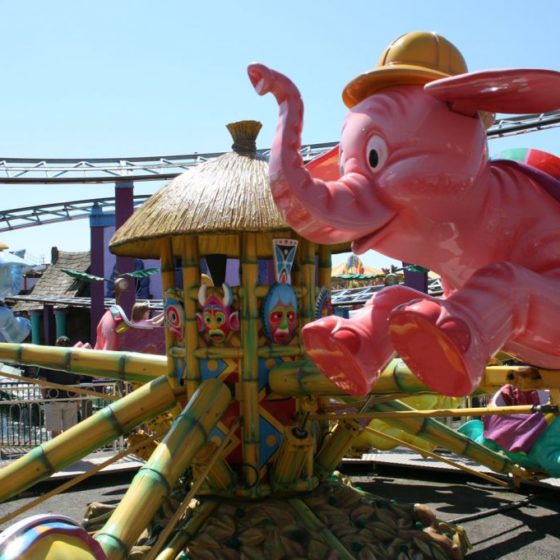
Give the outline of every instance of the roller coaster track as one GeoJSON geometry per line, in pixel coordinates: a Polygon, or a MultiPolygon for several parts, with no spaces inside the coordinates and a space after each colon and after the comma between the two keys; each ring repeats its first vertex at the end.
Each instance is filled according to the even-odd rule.
{"type": "MultiPolygon", "coordinates": [[[[115,197],[97,198],[27,207],[10,210],[0,210],[0,232],[10,231],[37,226],[87,218],[91,215],[93,209],[97,208],[108,214],[115,214],[115,197]]],[[[152,195],[134,195],[134,209],[145,202],[152,195]]]]}
{"type": "MultiPolygon", "coordinates": [[[[11,185],[22,185],[41,184],[50,185],[73,184],[87,184],[159,181],[169,180],[193,166],[220,156],[223,152],[213,153],[147,157],[74,159],[70,158],[49,159],[35,158],[0,158],[0,184],[11,185]]],[[[0,210],[0,232],[89,217],[95,205],[105,211],[114,211],[114,198],[99,198],[6,210],[0,210]]],[[[534,115],[522,115],[499,119],[487,132],[488,138],[496,138],[543,130],[560,126],[560,111],[534,115]]],[[[301,154],[305,162],[324,153],[336,145],[336,141],[302,146],[301,154]]],[[[142,204],[150,195],[134,196],[135,207],[142,204]]],[[[257,151],[261,156],[268,157],[270,149],[257,151]]]]}

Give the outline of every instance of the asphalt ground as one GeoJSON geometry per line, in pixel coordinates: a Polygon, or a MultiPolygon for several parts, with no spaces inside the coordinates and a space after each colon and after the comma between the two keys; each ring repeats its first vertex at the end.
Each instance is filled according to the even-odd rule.
{"type": "MultiPolygon", "coordinates": [[[[461,524],[465,529],[473,547],[466,557],[470,560],[504,559],[509,560],[556,560],[560,558],[560,492],[557,488],[544,485],[523,485],[517,490],[495,486],[468,475],[426,470],[420,471],[400,465],[366,463],[343,465],[342,471],[350,477],[354,485],[379,496],[393,499],[402,503],[422,503],[428,505],[440,519],[461,524]]],[[[54,497],[18,517],[17,519],[40,513],[61,513],[79,521],[89,503],[93,501],[117,504],[124,494],[134,474],[133,470],[98,475],[62,495],[54,497]]],[[[19,496],[0,505],[0,516],[7,514],[51,489],[60,480],[40,484],[19,496]]],[[[12,524],[14,520],[0,526],[0,531],[12,524]]]]}

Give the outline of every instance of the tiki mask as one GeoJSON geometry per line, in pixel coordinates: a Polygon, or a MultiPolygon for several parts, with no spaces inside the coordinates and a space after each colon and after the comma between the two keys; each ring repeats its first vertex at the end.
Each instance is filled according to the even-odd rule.
{"type": "Polygon", "coordinates": [[[202,307],[202,313],[197,313],[197,323],[199,332],[204,334],[211,344],[218,346],[224,344],[230,332],[239,330],[239,316],[237,311],[233,311],[232,305],[233,301],[230,287],[225,283],[222,285],[224,294],[223,300],[219,298],[216,294],[212,294],[208,297],[206,296],[207,286],[202,284],[199,290],[199,302],[202,307]]]}
{"type": "Polygon", "coordinates": [[[263,303],[263,326],[265,334],[269,341],[275,344],[288,344],[294,336],[297,326],[297,300],[295,292],[291,285],[279,283],[275,283],[270,289],[263,303]]]}

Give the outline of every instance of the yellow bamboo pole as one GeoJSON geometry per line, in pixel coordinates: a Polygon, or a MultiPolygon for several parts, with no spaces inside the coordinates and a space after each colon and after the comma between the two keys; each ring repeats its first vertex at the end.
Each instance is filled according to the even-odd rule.
{"type": "Polygon", "coordinates": [[[153,380],[167,372],[167,359],[163,356],[130,352],[123,352],[77,348],[47,346],[28,344],[0,343],[0,362],[34,366],[47,368],[94,377],[105,377],[110,379],[144,383],[153,380]]]}
{"type": "Polygon", "coordinates": [[[256,290],[258,279],[258,262],[256,249],[257,243],[255,233],[242,233],[241,267],[242,289],[241,312],[241,338],[244,351],[240,376],[241,393],[242,397],[240,405],[243,420],[242,429],[242,448],[244,467],[244,478],[246,486],[256,492],[256,487],[260,475],[259,458],[260,436],[258,401],[258,322],[259,314],[256,290]]]}
{"type": "MultiPolygon", "coordinates": [[[[161,250],[160,257],[161,269],[162,287],[164,299],[164,307],[165,305],[165,299],[171,292],[175,290],[175,263],[172,238],[166,238],[160,244],[161,250]]],[[[173,386],[177,386],[176,358],[175,357],[174,339],[170,329],[166,326],[165,331],[166,353],[166,369],[167,375],[173,386]]]]}
{"type": "Polygon", "coordinates": [[[340,463],[350,447],[353,441],[362,430],[363,426],[358,422],[354,420],[346,421],[344,420],[337,423],[333,430],[327,434],[315,458],[315,470],[319,477],[324,478],[329,477],[340,463]]]}
{"type": "Polygon", "coordinates": [[[291,498],[287,501],[293,509],[297,512],[299,517],[312,534],[321,534],[321,536],[335,553],[335,558],[342,560],[353,560],[357,557],[350,552],[334,534],[315,514],[300,498],[291,498]]]}
{"type": "Polygon", "coordinates": [[[30,510],[51,498],[66,491],[94,475],[119,460],[133,453],[142,447],[154,440],[156,436],[144,438],[140,441],[130,447],[119,452],[115,455],[104,461],[96,465],[90,469],[55,488],[1,518],[0,519],[0,525],[4,524],[25,512],[30,510]]]}
{"type": "Polygon", "coordinates": [[[148,553],[145,560],[153,560],[159,552],[180,520],[186,513],[192,500],[210,472],[215,463],[221,455],[236,429],[239,427],[240,421],[237,420],[233,422],[224,438],[216,450],[213,456],[197,478],[193,483],[189,491],[159,536],[156,542],[148,553]]]}
{"type": "MultiPolygon", "coordinates": [[[[308,462],[309,458],[313,451],[314,440],[307,431],[296,428],[286,428],[284,431],[284,440],[281,447],[278,451],[270,474],[272,487],[276,490],[286,490],[289,486],[297,481],[308,462]]],[[[312,481],[310,480],[311,487],[308,489],[312,490],[312,481]]]]}
{"type": "Polygon", "coordinates": [[[328,420],[351,419],[380,419],[406,417],[445,417],[468,416],[502,415],[521,414],[530,414],[535,413],[535,409],[534,405],[511,405],[513,406],[493,407],[450,408],[444,409],[410,410],[399,410],[378,412],[378,411],[355,413],[338,413],[316,414],[311,415],[315,419],[328,420]]]}
{"type": "MultiPolygon", "coordinates": [[[[429,417],[405,416],[396,418],[387,418],[386,421],[404,430],[418,435],[439,446],[446,448],[459,455],[472,459],[496,472],[505,473],[510,473],[522,479],[526,479],[528,475],[526,470],[514,464],[510,459],[475,442],[464,435],[429,417]]],[[[400,401],[375,404],[372,409],[381,412],[390,412],[398,410],[406,411],[412,409],[400,401]]]]}
{"type": "Polygon", "coordinates": [[[201,282],[200,266],[199,263],[200,259],[198,242],[198,238],[194,235],[187,235],[182,238],[183,243],[182,260],[182,269],[184,293],[189,294],[195,290],[197,291],[195,298],[184,296],[185,325],[185,338],[184,336],[186,355],[186,378],[185,382],[186,386],[187,397],[190,398],[201,383],[199,359],[195,354],[198,344],[198,330],[196,317],[198,297],[198,292],[201,282]]]}
{"type": "Polygon", "coordinates": [[[175,420],[164,438],[152,454],[150,458],[134,478],[127,492],[107,522],[95,537],[105,551],[108,560],[123,560],[127,558],[128,552],[176,484],[179,478],[191,464],[194,458],[207,441],[210,432],[216,425],[230,403],[231,395],[225,384],[217,379],[209,379],[202,383],[182,412],[175,420]]]}
{"type": "Polygon", "coordinates": [[[382,437],[399,445],[407,447],[415,451],[424,456],[427,456],[450,465],[458,469],[491,482],[499,486],[508,487],[509,483],[487,474],[475,470],[465,465],[456,462],[417,446],[409,442],[404,441],[385,433],[367,426],[366,425],[365,430],[379,437],[382,437]]]}
{"type": "Polygon", "coordinates": [[[345,393],[324,376],[311,361],[290,362],[286,362],[273,367],[269,372],[269,379],[268,383],[272,393],[276,396],[288,397],[317,395],[334,396],[343,396],[345,393]]]}
{"type": "MultiPolygon", "coordinates": [[[[348,396],[322,375],[311,360],[297,362],[289,362],[276,366],[269,371],[269,385],[273,393],[278,396],[322,395],[327,396],[348,396]]],[[[421,384],[417,377],[407,368],[401,360],[393,360],[385,369],[372,390],[372,394],[378,395],[383,394],[417,394],[423,392],[433,392],[426,386],[421,384]]]]}
{"type": "Polygon", "coordinates": [[[177,530],[173,538],[161,553],[157,556],[157,560],[176,560],[181,552],[203,524],[217,508],[220,502],[208,500],[200,504],[194,512],[192,517],[187,521],[186,526],[177,530]]]}
{"type": "Polygon", "coordinates": [[[217,347],[201,347],[196,349],[193,353],[194,357],[198,359],[235,359],[239,360],[242,359],[244,352],[242,348],[226,347],[221,348],[217,347]]]}
{"type": "Polygon", "coordinates": [[[315,261],[316,245],[308,240],[303,239],[299,241],[298,253],[298,257],[300,268],[300,275],[299,273],[300,284],[307,288],[307,292],[304,297],[300,300],[299,319],[300,333],[301,335],[301,328],[306,324],[314,320],[314,316],[315,302],[317,294],[316,281],[316,266],[315,261]]]}
{"type": "Polygon", "coordinates": [[[173,391],[164,375],[158,379],[144,385],[69,429],[53,439],[35,448],[23,456],[0,469],[0,502],[24,490],[102,446],[127,433],[146,420],[154,417],[175,405],[176,401],[173,391]]]}

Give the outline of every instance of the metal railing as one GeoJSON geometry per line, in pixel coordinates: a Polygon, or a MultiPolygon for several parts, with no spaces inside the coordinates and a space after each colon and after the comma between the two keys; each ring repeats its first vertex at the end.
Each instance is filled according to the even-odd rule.
{"type": "MultiPolygon", "coordinates": [[[[45,428],[44,419],[44,405],[50,400],[43,398],[40,387],[34,384],[14,381],[0,381],[0,460],[11,459],[52,438],[52,433],[45,428]]],[[[118,382],[104,382],[102,383],[80,383],[77,387],[94,391],[99,393],[99,397],[81,395],[66,401],[78,403],[78,421],[85,419],[104,407],[112,401],[104,396],[113,396],[122,394],[122,388],[118,382]]],[[[119,450],[125,447],[125,440],[121,438],[111,444],[110,449],[119,450]]]]}

